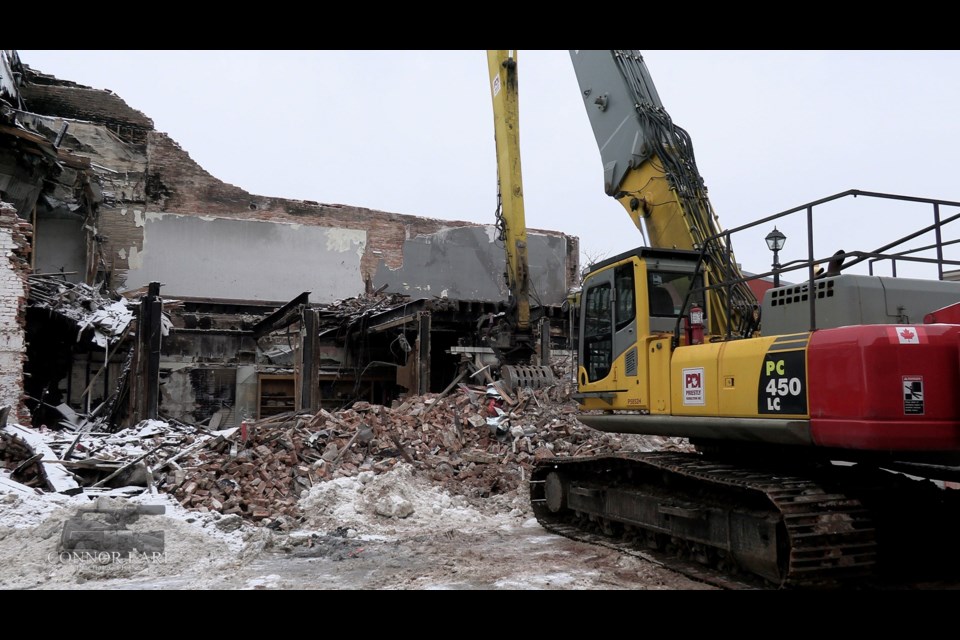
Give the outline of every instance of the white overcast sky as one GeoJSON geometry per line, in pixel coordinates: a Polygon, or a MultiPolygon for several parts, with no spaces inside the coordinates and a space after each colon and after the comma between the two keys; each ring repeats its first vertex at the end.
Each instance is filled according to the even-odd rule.
{"type": "MultiPolygon", "coordinates": [[[[346,204],[443,219],[492,223],[497,192],[492,113],[485,51],[19,51],[22,61],[35,69],[90,86],[109,89],[149,117],[213,175],[256,194],[346,204]]],[[[642,51],[666,110],[692,137],[698,165],[722,225],[729,228],[851,188],[960,201],[960,51],[642,51]]],[[[567,51],[519,50],[522,167],[528,227],[562,231],[580,237],[582,255],[606,258],[641,244],[641,236],[619,204],[604,194],[600,159],[567,51]]],[[[868,251],[933,221],[931,206],[898,206],[862,198],[820,211],[815,218],[818,258],[839,249],[868,251]]],[[[767,271],[772,258],[761,239],[773,225],[733,241],[738,259],[748,271],[767,271]]],[[[806,239],[800,217],[778,225],[789,236],[780,262],[806,256],[806,239]]],[[[959,222],[946,229],[946,238],[958,237],[959,222]]],[[[946,207],[944,217],[959,210],[946,207]]]]}

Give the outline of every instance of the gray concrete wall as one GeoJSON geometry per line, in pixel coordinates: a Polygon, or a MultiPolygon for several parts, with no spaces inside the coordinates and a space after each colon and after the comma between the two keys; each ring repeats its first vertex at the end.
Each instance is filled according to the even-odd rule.
{"type": "Polygon", "coordinates": [[[43,218],[38,220],[35,235],[35,267],[41,273],[55,273],[61,270],[68,273],[75,273],[66,277],[67,282],[84,282],[86,271],[86,242],[82,219],[43,218]]]}
{"type": "MultiPolygon", "coordinates": [[[[432,296],[481,301],[505,301],[508,293],[505,277],[506,259],[502,243],[496,240],[494,226],[482,227],[458,227],[427,235],[420,235],[405,241],[403,249],[403,265],[397,269],[391,269],[381,263],[378,267],[373,285],[378,288],[386,283],[388,291],[410,295],[415,298],[432,296]]],[[[559,305],[566,297],[567,250],[565,237],[528,233],[528,250],[533,291],[545,305],[559,305]]]]}
{"type": "Polygon", "coordinates": [[[129,261],[125,289],[135,289],[155,280],[163,283],[162,295],[169,297],[182,296],[271,301],[286,301],[305,291],[312,291],[310,302],[329,302],[363,293],[364,287],[360,271],[360,260],[365,247],[366,235],[363,230],[331,228],[284,223],[152,213],[139,214],[136,224],[143,228],[143,245],[116,248],[119,257],[129,261]]]}

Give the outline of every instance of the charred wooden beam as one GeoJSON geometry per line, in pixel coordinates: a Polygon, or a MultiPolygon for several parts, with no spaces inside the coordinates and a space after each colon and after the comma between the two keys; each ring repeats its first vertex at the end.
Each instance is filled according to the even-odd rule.
{"type": "Polygon", "coordinates": [[[160,282],[151,282],[147,298],[147,303],[149,307],[148,336],[148,352],[146,378],[147,382],[146,395],[146,419],[157,419],[158,415],[159,395],[159,380],[162,328],[162,302],[159,297],[160,282]]]}
{"type": "Polygon", "coordinates": [[[159,296],[160,282],[151,282],[146,296],[141,299],[137,331],[136,360],[136,388],[132,398],[134,423],[145,419],[158,419],[160,355],[162,328],[162,301],[159,296]]]}
{"type": "Polygon", "coordinates": [[[301,307],[308,304],[310,292],[306,291],[281,307],[264,319],[252,327],[252,333],[255,338],[259,338],[269,333],[286,327],[300,319],[301,315],[301,307]]]}
{"type": "Polygon", "coordinates": [[[320,356],[319,347],[319,315],[317,311],[312,309],[305,309],[303,313],[302,346],[300,350],[300,365],[299,369],[301,373],[300,410],[315,411],[320,407],[319,371],[320,356]]]}
{"type": "Polygon", "coordinates": [[[430,345],[431,321],[431,314],[428,312],[421,312],[418,314],[419,328],[417,343],[417,355],[418,359],[417,363],[418,393],[422,395],[430,392],[430,359],[431,349],[430,345]]]}

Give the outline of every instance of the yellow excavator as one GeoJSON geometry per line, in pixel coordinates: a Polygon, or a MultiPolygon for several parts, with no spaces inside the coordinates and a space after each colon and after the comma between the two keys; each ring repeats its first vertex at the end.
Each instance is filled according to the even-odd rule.
{"type": "Polygon", "coordinates": [[[582,98],[600,150],[605,192],[619,201],[650,243],[592,266],[581,285],[577,332],[579,421],[601,431],[689,438],[696,453],[630,452],[594,457],[553,458],[539,461],[531,478],[532,507],[542,525],[567,536],[613,535],[781,586],[821,586],[868,580],[912,566],[926,553],[934,566],[955,555],[957,492],[943,489],[960,477],[960,283],[941,281],[946,260],[944,226],[960,216],[942,214],[959,202],[850,190],[727,231],[720,228],[695,161],[690,137],[665,112],[640,52],[630,50],[570,51],[582,98]],[[814,210],[822,204],[855,197],[890,199],[931,207],[931,225],[873,251],[841,252],[817,259],[812,235],[814,210]],[[809,256],[790,269],[801,269],[807,281],[769,289],[759,305],[732,255],[734,234],[796,214],[807,218],[809,256]],[[888,260],[936,263],[937,281],[844,273],[850,266],[888,260]],[[925,233],[935,235],[933,260],[902,246],[925,233]]]}
{"type": "Polygon", "coordinates": [[[497,240],[503,244],[505,255],[505,278],[509,295],[506,311],[491,319],[483,334],[483,341],[493,349],[499,363],[499,374],[508,387],[528,386],[538,388],[555,382],[550,364],[550,325],[547,317],[535,318],[531,308],[531,290],[519,140],[519,110],[516,50],[488,50],[487,54],[490,86],[493,108],[498,177],[497,204],[495,215],[497,240]]]}

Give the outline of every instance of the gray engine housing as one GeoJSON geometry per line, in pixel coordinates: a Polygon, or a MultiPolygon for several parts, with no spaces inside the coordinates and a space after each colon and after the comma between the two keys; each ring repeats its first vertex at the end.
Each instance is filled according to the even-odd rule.
{"type": "MultiPolygon", "coordinates": [[[[960,301],[960,282],[845,274],[835,276],[817,279],[814,283],[816,294],[816,327],[820,329],[862,324],[922,324],[925,314],[960,301]]],[[[808,282],[767,290],[764,294],[761,311],[762,334],[769,335],[804,332],[810,329],[808,282]]]]}

